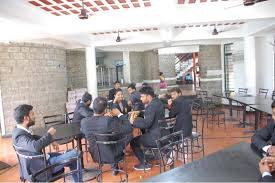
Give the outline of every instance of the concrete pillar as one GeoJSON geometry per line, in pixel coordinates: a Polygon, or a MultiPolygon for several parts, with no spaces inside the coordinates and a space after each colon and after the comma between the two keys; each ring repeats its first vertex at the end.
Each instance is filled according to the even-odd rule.
{"type": "Polygon", "coordinates": [[[96,56],[95,47],[91,46],[93,47],[87,47],[86,50],[86,66],[87,80],[87,84],[88,92],[93,95],[93,99],[97,97],[98,95],[97,81],[96,66],[96,56]]]}
{"type": "Polygon", "coordinates": [[[255,41],[255,37],[251,36],[249,36],[244,38],[244,57],[245,75],[246,80],[244,88],[245,87],[248,88],[248,93],[254,95],[256,95],[256,74],[257,76],[256,69],[256,64],[255,41]]]}
{"type": "Polygon", "coordinates": [[[124,63],[123,67],[124,81],[124,83],[131,83],[131,78],[130,63],[130,56],[129,51],[124,51],[123,54],[123,65],[124,63]]]}

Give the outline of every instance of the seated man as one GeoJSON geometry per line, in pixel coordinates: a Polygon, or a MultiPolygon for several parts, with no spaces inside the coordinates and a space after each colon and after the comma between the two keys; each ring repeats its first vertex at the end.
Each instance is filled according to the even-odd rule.
{"type": "Polygon", "coordinates": [[[144,157],[142,149],[142,146],[151,147],[156,147],[156,140],[160,138],[161,134],[160,135],[160,130],[158,122],[158,120],[164,119],[165,113],[164,105],[162,103],[158,98],[155,98],[154,90],[150,87],[144,87],[140,90],[141,96],[141,100],[143,104],[145,104],[146,108],[145,106],[144,118],[130,118],[130,121],[135,128],[146,129],[146,133],[142,135],[135,137],[130,143],[135,155],[138,159],[139,160],[139,164],[134,166],[135,171],[136,170],[149,170],[152,168],[151,167],[148,163],[144,162],[144,157]]]}
{"type": "Polygon", "coordinates": [[[264,155],[268,155],[275,156],[275,122],[274,124],[275,118],[275,101],[273,101],[271,106],[272,110],[272,118],[268,123],[266,127],[258,130],[255,133],[252,137],[252,141],[251,146],[254,151],[260,156],[264,155]]]}
{"type": "MultiPolygon", "coordinates": [[[[42,154],[42,149],[49,145],[53,142],[53,137],[57,131],[52,127],[50,128],[46,134],[41,137],[38,137],[31,134],[29,127],[35,125],[35,116],[33,110],[33,106],[24,104],[18,106],[15,110],[14,115],[17,125],[14,129],[12,133],[12,141],[14,145],[23,149],[25,154],[30,156],[33,155],[38,155],[42,154]]],[[[28,169],[23,169],[20,173],[23,177],[27,177],[27,176],[35,173],[39,170],[45,167],[43,158],[36,160],[31,160],[21,161],[21,163],[26,164],[22,166],[28,169]]],[[[51,153],[47,154],[47,164],[52,165],[60,162],[77,156],[79,152],[75,150],[71,150],[63,154],[57,153],[51,153]]],[[[68,164],[71,170],[77,169],[77,163],[68,164]]],[[[77,173],[72,175],[75,182],[78,182],[78,177],[77,173]]],[[[45,177],[41,177],[41,181],[45,181],[45,177]]],[[[81,182],[82,180],[81,176],[80,178],[81,182]]],[[[53,144],[56,146],[58,144],[53,144]]],[[[52,173],[57,173],[53,171],[52,173]]]]}
{"type": "Polygon", "coordinates": [[[76,106],[74,113],[72,122],[76,122],[80,123],[81,120],[86,117],[94,115],[93,114],[93,110],[88,107],[91,105],[92,99],[92,95],[87,92],[85,92],[84,95],[83,95],[81,100],[79,100],[76,106]]]}
{"type": "Polygon", "coordinates": [[[140,111],[144,110],[144,106],[141,101],[140,98],[140,92],[136,91],[136,89],[135,84],[130,84],[128,87],[129,99],[128,103],[132,108],[135,111],[140,111]]]}
{"type": "Polygon", "coordinates": [[[115,95],[115,91],[118,89],[120,89],[121,85],[122,84],[118,81],[115,81],[114,84],[114,88],[110,90],[109,91],[109,95],[108,100],[114,100],[115,96],[113,95],[115,95]]]}
{"type": "Polygon", "coordinates": [[[174,129],[175,132],[178,131],[182,130],[183,132],[183,136],[186,137],[191,136],[192,132],[193,125],[192,122],[192,115],[190,103],[190,100],[182,95],[180,88],[176,87],[177,88],[173,88],[170,90],[171,98],[173,98],[168,100],[169,117],[176,117],[176,121],[174,129]]]}
{"type": "Polygon", "coordinates": [[[275,157],[266,157],[262,159],[259,163],[259,169],[261,173],[262,177],[261,178],[261,182],[275,182],[275,177],[270,173],[274,172],[275,168],[275,157]]]}
{"type": "Polygon", "coordinates": [[[115,97],[113,101],[112,108],[116,108],[123,114],[129,114],[127,113],[131,111],[131,107],[128,104],[126,100],[124,100],[124,98],[123,93],[121,89],[117,89],[115,92],[115,97]]]}
{"type": "MultiPolygon", "coordinates": [[[[105,134],[108,133],[115,133],[120,134],[121,137],[127,136],[126,144],[128,144],[132,138],[132,127],[128,119],[128,115],[124,115],[117,109],[112,109],[111,116],[109,114],[105,114],[105,110],[107,107],[107,99],[102,97],[98,97],[93,101],[94,116],[92,116],[85,118],[81,121],[81,129],[88,141],[89,141],[91,154],[94,160],[98,162],[99,160],[98,154],[96,146],[94,134],[97,133],[105,134]]],[[[114,148],[104,146],[104,148],[100,149],[101,157],[101,161],[106,162],[114,162],[121,159],[123,152],[124,148],[124,144],[120,144],[114,148]]],[[[118,164],[112,164],[113,170],[118,169],[118,164]]],[[[118,171],[113,171],[113,175],[117,175],[118,171]]]]}

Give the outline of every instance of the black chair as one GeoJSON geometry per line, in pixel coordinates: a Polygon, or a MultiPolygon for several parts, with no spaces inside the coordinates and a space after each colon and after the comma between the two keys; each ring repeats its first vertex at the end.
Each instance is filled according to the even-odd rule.
{"type": "Polygon", "coordinates": [[[71,123],[73,118],[74,112],[69,112],[71,113],[66,113],[65,116],[66,123],[71,123]]]}
{"type": "Polygon", "coordinates": [[[208,91],[202,90],[200,90],[198,94],[199,99],[200,98],[203,98],[208,96],[208,91]]]}
{"type": "MultiPolygon", "coordinates": [[[[13,147],[16,153],[19,165],[20,179],[23,182],[30,181],[30,182],[34,181],[33,176],[31,173],[31,167],[29,166],[24,166],[27,164],[22,164],[22,161],[26,161],[29,160],[33,161],[41,159],[43,162],[44,169],[48,167],[47,162],[47,160],[45,155],[45,151],[43,148],[43,154],[39,155],[25,155],[31,153],[27,150],[21,147],[19,147],[13,144],[13,147]],[[23,175],[23,170],[25,170],[30,173],[27,176],[23,175]]],[[[47,180],[51,178],[52,177],[58,176],[64,173],[64,168],[63,168],[53,174],[52,175],[51,169],[47,169],[47,171],[45,171],[38,176],[37,174],[36,179],[38,179],[40,175],[40,180],[41,182],[41,177],[43,180],[47,180]]],[[[40,181],[39,180],[35,180],[38,181],[40,181]]]]}
{"type": "Polygon", "coordinates": [[[204,149],[204,124],[207,113],[202,113],[201,107],[199,103],[193,102],[192,105],[192,121],[196,123],[195,127],[194,125],[195,131],[193,131],[191,137],[184,138],[186,139],[184,147],[187,147],[187,151],[185,151],[188,155],[189,153],[191,154],[191,158],[193,162],[193,154],[202,152],[204,157],[205,154],[204,149]],[[189,147],[191,150],[191,152],[190,152],[189,151],[189,147]],[[202,124],[199,124],[200,123],[202,124]]]}
{"type": "MultiPolygon", "coordinates": [[[[162,137],[156,141],[157,146],[159,155],[159,169],[161,174],[163,168],[164,173],[166,171],[166,167],[169,166],[170,168],[171,169],[175,167],[175,163],[177,159],[178,155],[178,148],[183,147],[183,140],[184,140],[182,131],[177,131],[179,132],[175,132],[162,137]]],[[[181,152],[184,156],[184,151],[182,151],[181,152]]]]}
{"type": "Polygon", "coordinates": [[[268,89],[260,88],[259,89],[259,93],[257,93],[261,96],[264,96],[266,98],[268,93],[268,89]]]}
{"type": "Polygon", "coordinates": [[[122,137],[121,134],[113,133],[111,134],[93,134],[95,139],[96,146],[97,156],[98,159],[94,158],[93,159],[97,164],[98,162],[100,172],[97,176],[97,181],[102,182],[102,177],[103,173],[111,171],[117,171],[125,175],[125,179],[122,179],[120,174],[121,181],[125,181],[128,182],[127,163],[125,159],[125,153],[127,136],[122,137]],[[102,160],[101,153],[101,148],[108,148],[112,149],[116,148],[115,146],[121,145],[122,143],[124,147],[120,158],[111,162],[106,161],[102,160]],[[102,169],[105,164],[118,164],[120,163],[123,162],[123,170],[119,168],[120,169],[111,170],[113,169],[103,171],[103,169],[102,169]]]}
{"type": "Polygon", "coordinates": [[[220,126],[220,116],[224,117],[223,118],[224,129],[225,127],[226,129],[225,118],[225,112],[222,110],[220,110],[220,106],[213,102],[213,99],[210,97],[206,97],[205,101],[207,108],[206,118],[207,120],[207,128],[208,126],[209,120],[209,116],[211,116],[211,122],[213,127],[215,121],[214,120],[214,119],[217,115],[218,120],[217,121],[218,126],[220,126]]]}
{"type": "MultiPolygon", "coordinates": [[[[79,153],[78,156],[65,160],[62,161],[53,165],[49,165],[46,167],[42,169],[35,173],[36,174],[31,175],[31,181],[34,182],[41,182],[38,178],[38,177],[43,175],[47,172],[51,171],[52,170],[56,167],[64,166],[71,163],[77,163],[77,169],[75,170],[71,170],[68,172],[63,171],[63,173],[53,174],[51,177],[47,178],[46,177],[46,182],[54,182],[62,178],[63,178],[64,182],[66,182],[66,177],[70,176],[76,173],[78,174],[78,182],[82,182],[81,178],[80,180],[81,174],[81,153],[79,153]]],[[[72,181],[70,180],[69,180],[70,182],[72,181]]]]}
{"type": "MultiPolygon", "coordinates": [[[[45,128],[54,127],[56,125],[64,124],[66,123],[68,119],[66,118],[70,115],[64,114],[66,115],[60,114],[55,114],[57,115],[44,116],[43,119],[45,127],[45,128]]],[[[72,147],[74,148],[74,139],[72,138],[67,138],[69,139],[64,139],[56,141],[59,145],[66,145],[66,150],[68,150],[68,144],[71,143],[72,143],[72,147]]],[[[51,153],[51,146],[49,146],[49,149],[51,153]]]]}
{"type": "Polygon", "coordinates": [[[241,95],[247,95],[248,91],[248,88],[238,88],[238,94],[241,95]]]}

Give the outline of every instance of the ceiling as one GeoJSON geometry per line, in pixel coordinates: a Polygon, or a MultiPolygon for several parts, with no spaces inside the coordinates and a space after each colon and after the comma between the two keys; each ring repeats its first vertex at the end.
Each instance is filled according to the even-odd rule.
{"type": "Polygon", "coordinates": [[[177,45],[189,43],[196,44],[201,43],[224,42],[225,40],[240,39],[247,36],[260,36],[268,34],[275,35],[275,1],[271,0],[259,3],[253,6],[245,7],[242,4],[243,0],[84,0],[84,5],[89,14],[89,19],[81,21],[78,17],[81,7],[82,0],[9,0],[1,2],[0,11],[0,42],[16,41],[27,41],[43,43],[55,44],[69,48],[83,48],[91,45],[104,50],[136,50],[151,49],[155,47],[161,47],[177,45]],[[118,43],[115,40],[119,30],[122,42],[118,43]],[[219,32],[215,37],[211,34],[215,26],[219,32]]]}

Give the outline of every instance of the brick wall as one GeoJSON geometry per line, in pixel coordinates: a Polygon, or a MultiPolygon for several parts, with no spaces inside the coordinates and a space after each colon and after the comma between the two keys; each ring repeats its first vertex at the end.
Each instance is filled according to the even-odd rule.
{"type": "Polygon", "coordinates": [[[67,50],[66,53],[67,70],[68,80],[68,88],[72,89],[83,88],[87,88],[86,66],[86,64],[85,51],[77,50],[67,50]]]}
{"type": "Polygon", "coordinates": [[[43,126],[42,117],[46,115],[51,115],[65,112],[65,105],[67,89],[66,55],[65,51],[63,48],[40,44],[20,43],[13,43],[9,44],[0,44],[0,85],[2,94],[3,110],[6,129],[7,134],[11,132],[16,123],[14,122],[13,113],[14,108],[20,104],[24,104],[24,103],[33,105],[36,116],[36,126],[43,126]]]}

